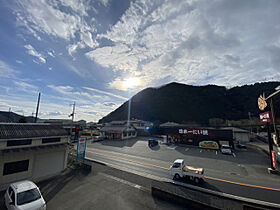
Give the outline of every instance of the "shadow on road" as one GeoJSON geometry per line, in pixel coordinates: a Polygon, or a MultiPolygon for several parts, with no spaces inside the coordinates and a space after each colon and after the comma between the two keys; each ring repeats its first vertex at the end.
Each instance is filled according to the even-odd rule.
{"type": "Polygon", "coordinates": [[[88,172],[85,171],[81,169],[82,170],[71,170],[65,174],[64,175],[60,175],[56,177],[46,180],[42,181],[38,183],[37,184],[46,202],[49,202],[52,198],[56,196],[56,194],[60,192],[73,178],[78,177],[80,178],[81,176],[83,177],[88,175],[88,172]]]}
{"type": "Polygon", "coordinates": [[[99,142],[101,144],[106,146],[121,147],[131,147],[139,140],[136,138],[131,138],[133,139],[119,140],[106,140],[99,142]]]}
{"type": "Polygon", "coordinates": [[[160,145],[155,145],[157,146],[150,147],[148,147],[152,150],[156,151],[160,149],[160,145]]]}

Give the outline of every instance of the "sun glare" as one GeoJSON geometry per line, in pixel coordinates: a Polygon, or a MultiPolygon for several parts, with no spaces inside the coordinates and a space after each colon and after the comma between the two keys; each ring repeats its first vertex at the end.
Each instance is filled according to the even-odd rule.
{"type": "Polygon", "coordinates": [[[123,81],[123,85],[124,89],[128,89],[136,87],[140,85],[140,81],[139,78],[135,77],[130,77],[132,78],[128,78],[123,81]]]}

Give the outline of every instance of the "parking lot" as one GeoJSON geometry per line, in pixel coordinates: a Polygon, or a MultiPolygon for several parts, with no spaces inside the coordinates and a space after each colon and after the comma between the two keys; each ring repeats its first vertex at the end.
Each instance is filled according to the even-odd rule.
{"type": "MultiPolygon", "coordinates": [[[[121,171],[97,164],[93,164],[93,168],[91,172],[87,172],[71,170],[68,169],[65,173],[52,179],[37,183],[47,204],[47,209],[52,210],[80,209],[84,210],[91,209],[121,209],[119,210],[128,209],[186,209],[186,207],[181,206],[155,198],[151,194],[151,187],[152,181],[148,179],[144,178],[121,171]]],[[[1,192],[0,197],[0,210],[4,209],[3,196],[4,192],[1,192]]]]}
{"type": "Polygon", "coordinates": [[[122,141],[118,140],[107,140],[99,142],[89,143],[87,145],[88,149],[92,148],[93,149],[103,151],[111,151],[122,154],[128,154],[134,157],[140,157],[148,160],[163,161],[171,164],[176,159],[180,158],[185,159],[186,164],[189,164],[196,167],[203,167],[207,173],[207,175],[219,178],[225,178],[245,182],[245,183],[249,182],[253,184],[258,184],[270,182],[274,182],[279,184],[279,176],[268,174],[267,169],[270,165],[270,161],[268,155],[256,149],[248,147],[247,149],[235,149],[232,155],[228,155],[222,154],[219,150],[203,149],[196,147],[181,145],[164,145],[160,140],[158,146],[152,147],[148,146],[148,137],[138,137],[136,138],[122,141]]]}

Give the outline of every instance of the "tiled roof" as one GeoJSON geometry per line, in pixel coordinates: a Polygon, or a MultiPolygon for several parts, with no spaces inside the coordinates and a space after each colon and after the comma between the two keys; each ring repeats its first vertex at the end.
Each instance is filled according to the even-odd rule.
{"type": "Polygon", "coordinates": [[[57,125],[29,123],[0,123],[0,139],[6,139],[27,138],[42,137],[59,136],[67,136],[68,132],[61,126],[57,125]]]}
{"type": "Polygon", "coordinates": [[[128,127],[126,126],[106,126],[102,128],[101,131],[106,131],[113,130],[117,131],[116,130],[120,131],[129,130],[135,130],[135,128],[131,126],[128,130],[128,127]]]}

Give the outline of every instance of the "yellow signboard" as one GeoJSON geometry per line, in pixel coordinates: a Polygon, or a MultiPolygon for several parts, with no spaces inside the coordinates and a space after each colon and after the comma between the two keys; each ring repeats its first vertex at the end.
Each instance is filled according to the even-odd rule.
{"type": "Polygon", "coordinates": [[[213,141],[201,141],[203,142],[199,142],[199,147],[203,148],[212,149],[219,149],[219,146],[217,142],[213,141]]]}

